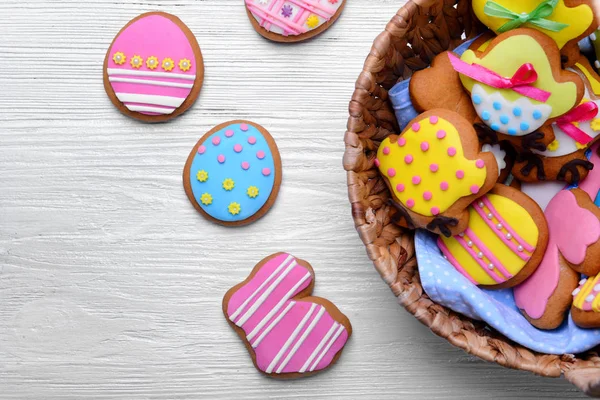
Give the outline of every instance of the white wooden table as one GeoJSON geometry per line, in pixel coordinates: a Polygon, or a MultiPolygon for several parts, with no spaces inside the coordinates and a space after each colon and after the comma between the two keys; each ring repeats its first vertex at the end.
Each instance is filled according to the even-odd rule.
{"type": "Polygon", "coordinates": [[[370,263],[352,224],[341,162],[349,98],[373,39],[403,2],[399,0],[350,0],[338,23],[316,40],[294,45],[279,45],[264,40],[251,28],[241,0],[116,1],[112,0],[1,0],[0,13],[0,399],[80,399],[85,397],[127,399],[242,398],[246,399],[323,397],[336,398],[452,399],[583,398],[572,386],[561,380],[546,379],[479,361],[435,336],[399,306],[370,263]],[[312,262],[317,274],[316,294],[333,300],[351,319],[355,332],[339,363],[332,370],[309,379],[283,382],[265,378],[255,370],[242,343],[221,315],[221,298],[228,288],[244,279],[256,261],[281,249],[312,262]],[[178,15],[196,34],[205,58],[206,80],[197,104],[183,116],[167,124],[147,125],[126,118],[113,107],[102,87],[102,61],[113,36],[135,15],[157,9],[178,15]],[[276,206],[260,221],[243,229],[228,229],[207,223],[192,207],[183,192],[181,174],[188,153],[201,135],[217,124],[235,118],[251,119],[265,126],[277,140],[283,158],[284,182],[276,206]]]}

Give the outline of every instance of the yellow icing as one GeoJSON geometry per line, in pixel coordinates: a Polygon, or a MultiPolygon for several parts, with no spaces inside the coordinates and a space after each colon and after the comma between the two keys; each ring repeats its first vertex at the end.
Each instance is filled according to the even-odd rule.
{"type": "Polygon", "coordinates": [[[227,191],[231,191],[235,186],[235,182],[231,179],[230,178],[226,178],[222,183],[222,187],[227,191]]]}
{"type": "Polygon", "coordinates": [[[240,204],[236,202],[233,202],[229,204],[228,209],[229,213],[233,215],[236,215],[240,213],[241,209],[241,208],[240,204]]]}
{"type": "MultiPolygon", "coordinates": [[[[526,261],[522,259],[498,237],[494,231],[482,218],[472,205],[469,209],[470,218],[468,226],[487,248],[513,276],[519,273],[522,268],[526,265],[526,261]]],[[[488,194],[487,197],[500,215],[525,242],[535,247],[540,233],[535,222],[528,211],[510,199],[496,194],[488,194]]],[[[467,273],[480,285],[493,285],[498,284],[467,251],[459,242],[456,236],[451,238],[441,237],[450,252],[467,273]]],[[[492,221],[494,228],[499,222],[495,217],[492,221]]],[[[501,272],[495,267],[496,274],[502,277],[501,272]]],[[[474,244],[473,248],[476,253],[480,251],[474,244]]],[[[490,263],[489,259],[483,258],[486,265],[490,263]]],[[[504,228],[501,232],[507,232],[504,228]]],[[[466,235],[464,240],[468,240],[466,235]]],[[[517,243],[514,239],[513,243],[517,243]]]]}
{"type": "Polygon", "coordinates": [[[559,139],[555,139],[554,141],[547,146],[547,150],[551,152],[553,152],[557,151],[560,145],[560,144],[558,140],[559,139]]]}
{"type": "Polygon", "coordinates": [[[580,63],[576,63],[575,66],[581,73],[583,73],[588,82],[590,88],[594,95],[599,96],[600,96],[600,83],[598,75],[594,73],[594,74],[590,73],[590,71],[580,63]]]}
{"type": "Polygon", "coordinates": [[[209,176],[207,171],[203,170],[199,170],[197,174],[197,180],[201,182],[205,182],[207,181],[209,176]]]}
{"type": "MultiPolygon", "coordinates": [[[[532,104],[546,104],[552,107],[550,118],[555,118],[568,112],[577,104],[577,85],[572,82],[559,83],[554,78],[551,64],[542,45],[529,35],[516,35],[505,39],[499,43],[488,53],[482,58],[477,57],[476,53],[468,49],[460,59],[470,64],[476,63],[485,67],[504,77],[512,77],[523,64],[531,63],[537,72],[539,78],[532,86],[551,92],[551,96],[546,103],[541,103],[531,99],[532,104]]],[[[500,92],[506,100],[514,101],[523,96],[510,89],[498,89],[482,84],[481,85],[488,94],[500,92]]],[[[467,90],[471,91],[476,81],[461,74],[460,79],[467,90]]]]}
{"type": "MultiPolygon", "coordinates": [[[[536,29],[551,37],[557,44],[559,48],[563,47],[570,41],[575,39],[584,34],[593,22],[594,18],[592,10],[589,6],[584,4],[574,7],[567,7],[563,0],[559,0],[553,14],[545,19],[562,23],[568,24],[569,26],[557,32],[546,30],[529,23],[522,25],[522,27],[536,29]]],[[[508,19],[488,16],[484,12],[484,7],[488,0],[473,0],[472,4],[475,14],[482,23],[497,33],[497,29],[509,21],[508,19]]],[[[541,2],[540,0],[493,0],[498,4],[516,13],[529,13],[535,9],[541,2]]]]}
{"type": "Polygon", "coordinates": [[[477,50],[478,51],[483,52],[488,48],[492,41],[492,39],[490,39],[482,44],[477,50]]]}
{"type": "Polygon", "coordinates": [[[386,138],[379,147],[378,153],[379,167],[382,174],[388,178],[395,196],[402,204],[416,213],[426,216],[433,216],[432,207],[438,207],[441,214],[445,211],[460,198],[472,195],[471,187],[475,185],[480,188],[485,184],[487,167],[477,168],[475,160],[469,160],[465,158],[458,130],[448,121],[440,118],[436,124],[432,124],[429,119],[424,119],[419,122],[420,128],[417,133],[412,127],[400,136],[399,141],[406,140],[406,144],[402,147],[386,138]],[[447,154],[450,147],[456,149],[456,154],[452,158],[447,154]],[[447,133],[443,139],[438,139],[437,134],[441,129],[447,133]],[[412,179],[415,175],[421,178],[420,184],[413,184],[412,179]],[[464,171],[464,178],[458,179],[456,175],[457,170],[464,171]],[[421,147],[423,141],[429,144],[428,151],[423,151],[421,147]],[[414,158],[410,164],[405,163],[405,158],[408,154],[414,158]],[[432,195],[431,200],[425,200],[424,194],[428,190],[432,195]],[[445,192],[440,186],[442,182],[447,182],[449,186],[445,192]],[[438,168],[437,172],[432,172],[430,168],[431,164],[436,164],[438,168]],[[405,185],[402,193],[396,189],[399,184],[405,185]],[[410,198],[416,203],[411,207],[406,206],[410,198]],[[392,178],[389,173],[390,168],[396,172],[392,178]],[[389,154],[385,154],[385,148],[389,148],[389,154]]]}
{"type": "MultiPolygon", "coordinates": [[[[578,289],[580,289],[578,295],[574,296],[573,305],[577,308],[583,310],[584,303],[586,298],[593,292],[593,288],[600,282],[600,274],[595,277],[588,278],[584,285],[578,289]]],[[[600,296],[596,296],[592,304],[592,311],[599,312],[600,310],[600,296]]]]}
{"type": "Polygon", "coordinates": [[[591,129],[595,131],[600,131],[600,118],[594,118],[591,122],[591,129]]]}
{"type": "Polygon", "coordinates": [[[212,203],[212,196],[208,193],[204,193],[203,195],[202,193],[201,200],[202,204],[207,205],[213,204],[212,203]]]}

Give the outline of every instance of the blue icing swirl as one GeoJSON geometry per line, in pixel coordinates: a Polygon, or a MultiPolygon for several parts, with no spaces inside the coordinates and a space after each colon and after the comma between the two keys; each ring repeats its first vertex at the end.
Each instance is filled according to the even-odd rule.
{"type": "Polygon", "coordinates": [[[195,199],[198,204],[207,214],[216,219],[227,222],[241,221],[251,217],[259,211],[267,201],[273,189],[276,171],[273,155],[265,138],[259,130],[248,123],[246,132],[241,129],[242,124],[232,124],[212,134],[200,144],[199,148],[204,146],[204,154],[196,153],[190,167],[190,184],[195,199]],[[234,202],[240,204],[240,210],[239,214],[234,215],[229,212],[229,205],[234,202]],[[233,180],[234,186],[232,190],[225,190],[222,185],[227,178],[233,180]],[[209,206],[202,203],[202,196],[206,192],[212,196],[212,202],[209,206]],[[208,179],[204,182],[200,182],[197,177],[198,171],[207,171],[208,179]],[[258,196],[252,198],[246,193],[251,186],[258,188],[258,196]],[[250,167],[245,171],[242,166],[242,162],[247,162],[250,167]],[[221,164],[217,158],[222,154],[226,160],[221,164]],[[242,146],[241,152],[237,152],[234,148],[238,144],[242,146]],[[249,137],[254,137],[257,141],[251,145],[249,141],[249,137]],[[259,159],[257,155],[260,151],[264,153],[264,159],[259,159]],[[221,142],[217,145],[213,144],[213,140],[218,137],[221,142]],[[230,129],[234,134],[229,137],[224,133],[230,129]],[[264,168],[268,168],[270,172],[266,177],[263,173],[264,168]]]}

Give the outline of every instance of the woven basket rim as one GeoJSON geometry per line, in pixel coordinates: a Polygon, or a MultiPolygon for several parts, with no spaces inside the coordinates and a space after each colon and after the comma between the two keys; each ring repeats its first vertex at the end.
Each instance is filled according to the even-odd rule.
{"type": "MultiPolygon", "coordinates": [[[[513,342],[494,330],[487,329],[485,324],[454,312],[431,301],[423,290],[419,279],[415,254],[413,234],[390,224],[386,206],[372,196],[373,192],[388,190],[373,182],[378,174],[373,165],[373,156],[368,156],[376,147],[372,139],[379,141],[398,128],[387,100],[387,91],[377,77],[384,76],[391,59],[398,58],[403,65],[406,61],[398,48],[407,43],[414,32],[415,21],[433,23],[434,16],[442,14],[445,7],[464,6],[467,1],[470,14],[470,0],[409,0],[391,19],[384,30],[374,41],[361,73],[358,78],[349,108],[349,117],[345,137],[344,168],[347,172],[348,195],[352,208],[352,216],[358,233],[376,269],[395,295],[402,306],[435,333],[457,347],[484,360],[497,363],[506,367],[532,372],[541,376],[558,377],[562,375],[588,395],[600,397],[600,359],[595,351],[591,351],[578,355],[552,355],[535,352],[513,342]]],[[[399,81],[408,76],[394,76],[399,81]]]]}

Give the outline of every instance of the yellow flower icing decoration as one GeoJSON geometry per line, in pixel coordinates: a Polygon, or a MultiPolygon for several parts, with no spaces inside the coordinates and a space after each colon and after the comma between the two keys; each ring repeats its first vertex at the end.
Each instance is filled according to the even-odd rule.
{"type": "Polygon", "coordinates": [[[168,58],[163,59],[162,64],[162,69],[166,71],[171,71],[174,67],[174,61],[170,58],[166,57],[168,58]]]}
{"type": "MultiPolygon", "coordinates": [[[[560,49],[570,41],[578,38],[586,33],[593,22],[594,18],[592,10],[587,4],[581,4],[575,7],[567,7],[564,0],[556,0],[556,5],[551,15],[543,17],[546,20],[567,25],[555,31],[542,28],[534,23],[526,22],[520,27],[536,29],[547,35],[555,41],[560,49]]],[[[490,5],[486,10],[486,5],[491,0],[472,0],[472,6],[474,11],[479,20],[495,32],[499,34],[499,29],[511,20],[508,18],[502,18],[490,15],[489,9],[490,5]]],[[[542,0],[493,0],[494,5],[501,7],[508,10],[516,15],[522,15],[531,14],[542,2],[542,0]]]]}
{"type": "Polygon", "coordinates": [[[600,131],[600,118],[594,118],[591,122],[591,126],[592,130],[596,131],[600,131]]]}
{"type": "Polygon", "coordinates": [[[556,138],[554,141],[550,143],[547,147],[547,151],[553,152],[557,151],[560,145],[559,141],[556,138]]]}
{"type": "Polygon", "coordinates": [[[211,195],[208,193],[203,193],[201,197],[201,203],[205,205],[209,205],[212,204],[213,199],[211,195]]]}
{"type": "MultiPolygon", "coordinates": [[[[523,64],[532,63],[539,77],[533,86],[552,93],[546,103],[531,100],[532,105],[546,104],[552,108],[549,118],[556,118],[568,112],[578,104],[578,86],[573,82],[558,83],[553,74],[553,67],[543,46],[533,35],[524,34],[514,34],[501,40],[495,39],[492,43],[493,48],[480,57],[471,50],[466,51],[460,59],[470,64],[478,64],[504,77],[512,77],[523,64]]],[[[508,101],[514,102],[524,97],[511,89],[498,89],[479,83],[472,79],[461,74],[460,79],[467,90],[471,92],[476,83],[482,86],[489,95],[497,91],[508,101]]]]}
{"type": "Polygon", "coordinates": [[[306,21],[307,26],[311,29],[313,29],[317,27],[320,21],[318,17],[316,15],[312,14],[313,15],[310,15],[306,21]]]}
{"type": "Polygon", "coordinates": [[[126,61],[126,57],[124,53],[120,52],[116,52],[113,56],[113,60],[115,64],[119,65],[123,65],[126,61]]]}
{"type": "Polygon", "coordinates": [[[259,194],[259,189],[255,186],[250,186],[247,190],[247,195],[251,198],[256,198],[259,194]]]}
{"type": "Polygon", "coordinates": [[[228,209],[229,213],[233,215],[236,215],[240,213],[241,209],[241,208],[240,204],[236,202],[233,202],[229,204],[228,209]]]}
{"type": "Polygon", "coordinates": [[[207,171],[203,170],[199,170],[197,174],[197,180],[201,182],[205,182],[207,181],[209,176],[207,171]]]}
{"type": "Polygon", "coordinates": [[[235,184],[233,180],[229,178],[228,178],[223,181],[222,186],[226,191],[231,191],[235,186],[235,184]]]}
{"type": "Polygon", "coordinates": [[[181,60],[180,60],[178,65],[180,70],[184,72],[190,70],[191,66],[191,61],[188,59],[183,59],[181,60]]]}
{"type": "Polygon", "coordinates": [[[131,58],[130,63],[133,68],[139,69],[143,64],[143,59],[139,55],[135,55],[131,58]]]}
{"type": "Polygon", "coordinates": [[[153,56],[151,56],[146,60],[146,64],[147,68],[153,70],[157,68],[159,64],[158,61],[157,57],[153,56]]]}

